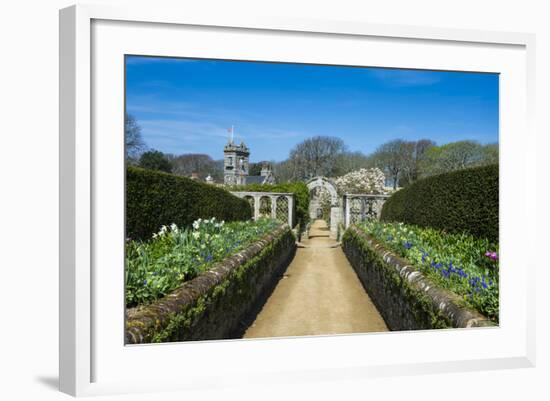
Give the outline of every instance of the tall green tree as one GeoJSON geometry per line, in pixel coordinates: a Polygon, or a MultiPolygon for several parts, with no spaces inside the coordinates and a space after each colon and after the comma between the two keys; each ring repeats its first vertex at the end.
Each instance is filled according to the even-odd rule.
{"type": "Polygon", "coordinates": [[[484,147],[477,142],[468,140],[449,143],[441,146],[434,146],[427,151],[421,165],[421,172],[422,176],[429,176],[462,169],[486,164],[490,164],[484,151],[484,147]]]}
{"type": "Polygon", "coordinates": [[[483,164],[495,164],[499,162],[499,148],[498,143],[491,143],[493,144],[488,144],[484,146],[483,145],[482,152],[483,164]]]}
{"type": "Polygon", "coordinates": [[[165,172],[170,173],[172,172],[172,164],[168,158],[161,152],[156,150],[151,150],[142,154],[139,160],[139,167],[152,170],[156,170],[165,172]]]}

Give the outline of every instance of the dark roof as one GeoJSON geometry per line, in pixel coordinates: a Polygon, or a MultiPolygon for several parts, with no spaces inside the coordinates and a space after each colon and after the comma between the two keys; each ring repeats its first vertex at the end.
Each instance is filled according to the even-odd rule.
{"type": "Polygon", "coordinates": [[[246,184],[262,184],[264,181],[265,177],[261,176],[246,176],[246,184]]]}

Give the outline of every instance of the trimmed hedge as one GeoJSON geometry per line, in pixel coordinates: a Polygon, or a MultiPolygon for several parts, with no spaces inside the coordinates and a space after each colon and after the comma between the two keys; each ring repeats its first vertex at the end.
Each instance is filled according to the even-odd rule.
{"type": "Polygon", "coordinates": [[[498,242],[499,238],[499,168],[497,164],[447,173],[422,179],[396,192],[384,203],[380,220],[387,221],[396,221],[426,227],[431,227],[449,232],[466,232],[474,236],[487,239],[493,242],[498,242]]]}
{"type": "Polygon", "coordinates": [[[234,196],[227,191],[208,184],[196,182],[188,178],[175,176],[171,174],[128,166],[126,174],[126,236],[133,239],[147,240],[164,225],[175,223],[179,227],[188,227],[198,218],[214,218],[225,221],[246,220],[253,218],[251,209],[247,201],[234,196]]]}
{"type": "Polygon", "coordinates": [[[296,207],[296,220],[300,225],[302,230],[309,221],[309,191],[306,184],[303,182],[289,182],[291,183],[269,184],[253,184],[237,186],[234,186],[229,189],[232,191],[268,192],[292,193],[295,195],[296,207]]]}

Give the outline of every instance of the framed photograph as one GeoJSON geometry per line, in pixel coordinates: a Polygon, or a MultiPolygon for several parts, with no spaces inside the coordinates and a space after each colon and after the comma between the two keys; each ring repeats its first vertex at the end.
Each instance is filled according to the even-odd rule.
{"type": "Polygon", "coordinates": [[[75,395],[195,389],[243,384],[251,379],[266,383],[441,372],[534,366],[534,252],[524,232],[532,227],[537,211],[528,190],[534,183],[533,131],[534,37],[527,34],[284,19],[223,19],[150,9],[118,9],[102,6],[74,6],[60,11],[60,390],[75,395]]]}

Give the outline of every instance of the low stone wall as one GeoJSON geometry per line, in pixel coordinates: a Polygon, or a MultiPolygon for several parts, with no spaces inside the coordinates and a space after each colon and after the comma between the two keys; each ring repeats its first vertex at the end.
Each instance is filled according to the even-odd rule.
{"type": "Polygon", "coordinates": [[[407,261],[395,255],[374,239],[356,227],[352,225],[343,236],[342,247],[347,257],[361,281],[364,287],[382,315],[386,323],[391,330],[407,330],[462,327],[496,326],[489,319],[472,309],[462,306],[461,299],[458,295],[438,287],[418,270],[410,265],[407,261]]]}
{"type": "Polygon", "coordinates": [[[292,258],[296,248],[294,237],[289,226],[285,224],[247,248],[217,264],[210,270],[187,282],[171,293],[149,305],[128,310],[126,318],[126,344],[197,340],[209,340],[235,338],[240,338],[273,289],[292,258]]]}

